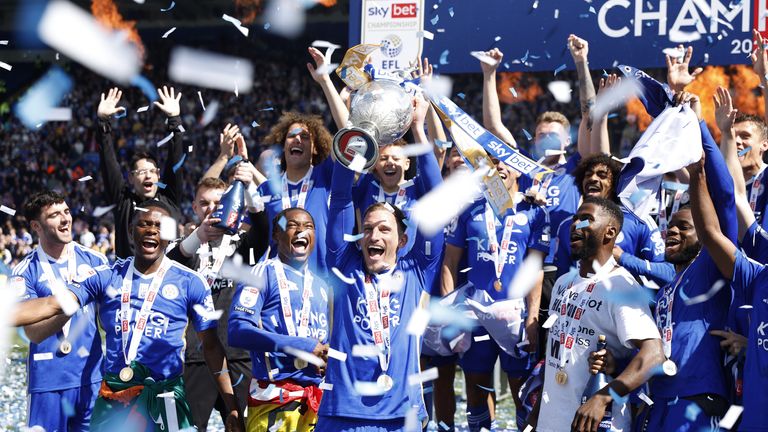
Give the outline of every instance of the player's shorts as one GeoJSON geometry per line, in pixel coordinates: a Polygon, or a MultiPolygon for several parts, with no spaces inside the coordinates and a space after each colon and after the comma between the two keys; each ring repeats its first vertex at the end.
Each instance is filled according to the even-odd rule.
{"type": "Polygon", "coordinates": [[[500,358],[500,364],[502,369],[512,378],[516,378],[527,377],[535,364],[535,355],[524,353],[522,358],[516,358],[506,353],[490,336],[483,327],[478,327],[473,330],[472,336],[473,338],[470,348],[460,357],[459,364],[465,373],[481,373],[488,374],[492,373],[497,359],[500,358]]]}
{"type": "Polygon", "coordinates": [[[703,396],[691,398],[697,401],[681,398],[673,399],[657,397],[652,398],[654,403],[638,416],[635,422],[635,427],[631,430],[639,432],[666,431],[682,431],[719,430],[718,425],[721,417],[728,408],[729,403],[723,398],[716,395],[709,398],[703,396]]]}
{"type": "Polygon", "coordinates": [[[28,426],[41,426],[47,431],[71,432],[88,431],[94,404],[99,391],[100,381],[92,384],[64,390],[28,394],[28,426]]]}
{"type": "Polygon", "coordinates": [[[316,427],[315,432],[400,432],[404,430],[405,418],[392,419],[388,420],[372,420],[364,418],[355,418],[324,416],[320,416],[316,427]]]}

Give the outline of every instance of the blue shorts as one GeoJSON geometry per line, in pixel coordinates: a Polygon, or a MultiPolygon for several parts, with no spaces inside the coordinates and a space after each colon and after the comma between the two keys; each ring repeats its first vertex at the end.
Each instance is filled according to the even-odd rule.
{"type": "Polygon", "coordinates": [[[458,355],[456,354],[448,356],[422,354],[421,357],[424,361],[424,368],[425,370],[432,367],[440,367],[448,365],[455,365],[458,359],[458,355]]]}
{"type": "Polygon", "coordinates": [[[64,390],[34,393],[28,395],[28,411],[27,422],[29,426],[41,426],[47,431],[70,432],[88,431],[93,407],[100,388],[101,381],[92,384],[64,390]]]}
{"type": "Polygon", "coordinates": [[[681,398],[673,399],[653,397],[653,405],[639,415],[632,430],[640,432],[663,431],[690,431],[694,432],[703,430],[710,431],[717,431],[720,417],[713,417],[706,414],[696,402],[681,398]]]}
{"type": "Polygon", "coordinates": [[[355,418],[331,416],[319,416],[314,432],[399,432],[404,430],[405,422],[405,418],[401,418],[386,420],[374,420],[363,418],[355,418]]]}
{"type": "Polygon", "coordinates": [[[491,338],[483,327],[476,327],[473,331],[472,335],[473,339],[470,348],[460,357],[459,364],[464,372],[473,373],[481,373],[488,374],[492,373],[497,359],[500,358],[500,366],[510,378],[519,378],[528,376],[536,363],[536,356],[525,353],[523,358],[517,358],[508,354],[491,338]],[[485,340],[477,341],[478,337],[485,340]]]}

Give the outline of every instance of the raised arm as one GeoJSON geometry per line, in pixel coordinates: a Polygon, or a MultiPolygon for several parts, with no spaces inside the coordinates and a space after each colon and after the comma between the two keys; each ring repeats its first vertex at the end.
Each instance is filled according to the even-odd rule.
{"type": "Polygon", "coordinates": [[[743,173],[738,157],[738,152],[732,127],[737,111],[733,106],[731,96],[728,90],[722,87],[718,87],[713,97],[715,108],[715,119],[721,134],[721,140],[720,149],[731,177],[734,183],[734,196],[738,221],[738,239],[741,239],[755,220],[754,214],[749,204],[743,173]]]}
{"type": "Polygon", "coordinates": [[[207,170],[202,178],[219,178],[226,163],[235,155],[235,142],[237,137],[240,133],[238,125],[232,125],[228,123],[220,134],[220,150],[219,154],[211,166],[207,170]]]}
{"type": "Polygon", "coordinates": [[[704,156],[701,161],[688,166],[688,170],[691,176],[689,187],[689,193],[691,201],[691,210],[697,235],[717,266],[722,275],[728,279],[732,279],[735,265],[737,248],[732,241],[721,232],[718,216],[707,186],[707,177],[704,171],[704,156]]]}
{"type": "Polygon", "coordinates": [[[352,185],[354,181],[355,172],[345,167],[336,161],[333,161],[334,166],[331,184],[331,195],[329,209],[326,239],[328,256],[327,261],[329,270],[335,266],[335,262],[343,254],[345,247],[352,243],[345,242],[344,238],[344,234],[352,234],[355,227],[355,214],[352,197],[352,185]]]}
{"type": "Polygon", "coordinates": [[[671,263],[663,262],[653,262],[646,259],[639,258],[629,253],[622,253],[618,261],[619,264],[627,269],[632,275],[641,276],[648,278],[658,285],[663,286],[669,283],[674,279],[675,273],[674,267],[671,263]]]}
{"type": "Polygon", "coordinates": [[[97,109],[98,136],[100,163],[100,169],[106,197],[109,203],[116,203],[125,185],[125,182],[116,155],[116,150],[114,147],[114,137],[110,118],[119,112],[124,112],[126,108],[116,106],[122,95],[122,91],[115,87],[110,89],[106,95],[102,93],[100,102],[97,109]]]}
{"type": "MultiPolygon", "coordinates": [[[[442,122],[433,106],[430,103],[426,116],[427,136],[433,145],[433,152],[439,168],[443,167],[447,149],[438,144],[438,140],[443,142],[447,141],[447,136],[443,127],[442,122]]],[[[419,69],[421,81],[421,85],[426,88],[428,87],[433,75],[433,68],[426,56],[419,65],[419,69]]]]}
{"type": "MultiPolygon", "coordinates": [[[[417,157],[417,166],[418,174],[416,180],[420,196],[422,196],[430,191],[442,182],[442,178],[440,168],[436,159],[432,152],[427,152],[417,157]]],[[[430,143],[424,131],[425,117],[431,105],[420,95],[415,96],[416,106],[413,122],[411,126],[411,130],[417,143],[430,143]]]]}
{"type": "Polygon", "coordinates": [[[481,66],[483,74],[483,126],[490,132],[514,147],[518,146],[512,134],[506,126],[502,122],[500,106],[497,90],[496,75],[496,71],[503,58],[503,53],[497,48],[485,53],[485,55],[496,61],[493,65],[481,61],[481,66]]]}
{"type": "MultiPolygon", "coordinates": [[[[768,57],[766,54],[766,45],[768,45],[765,38],[755,29],[753,33],[755,40],[754,46],[755,46],[754,50],[750,57],[753,64],[753,69],[759,78],[761,87],[764,88],[768,87],[768,77],[766,77],[766,73],[768,73],[768,57]]],[[[764,98],[765,115],[768,119],[768,98],[764,98]]]]}
{"type": "Polygon", "coordinates": [[[160,102],[156,101],[153,104],[165,113],[168,119],[167,124],[167,132],[173,134],[169,148],[169,152],[165,162],[162,175],[162,180],[166,185],[164,192],[172,202],[181,205],[183,176],[183,164],[176,166],[181,160],[184,154],[183,133],[181,129],[180,104],[181,92],[176,93],[173,87],[168,88],[165,86],[161,89],[157,89],[159,94],[160,102]]]}
{"type": "Polygon", "coordinates": [[[325,96],[335,123],[338,129],[344,128],[347,124],[349,117],[349,110],[334,85],[330,77],[330,70],[326,70],[331,59],[326,59],[324,54],[314,47],[309,47],[308,51],[315,63],[314,67],[311,63],[307,63],[307,68],[313,78],[320,86],[325,96]]]}
{"type": "MultiPolygon", "coordinates": [[[[589,116],[590,121],[592,121],[592,128],[588,135],[590,142],[590,151],[593,153],[610,154],[610,144],[608,132],[608,112],[606,114],[598,118],[593,119],[589,116]]],[[[598,94],[602,94],[613,86],[619,84],[621,80],[614,73],[605,78],[601,78],[599,84],[599,89],[598,94]]],[[[580,124],[580,134],[579,139],[581,140],[581,126],[580,124]]],[[[586,121],[582,120],[582,126],[586,121]]],[[[583,152],[581,156],[586,156],[583,152]]]]}
{"type": "Polygon", "coordinates": [[[689,66],[693,50],[692,46],[685,48],[679,44],[678,49],[684,53],[681,58],[673,58],[668,55],[665,55],[667,66],[667,82],[673,92],[678,93],[683,91],[688,84],[692,83],[703,70],[701,67],[696,68],[693,72],[689,72],[689,66]]]}
{"type": "MultiPolygon", "coordinates": [[[[582,157],[586,157],[597,152],[606,153],[610,153],[609,149],[607,150],[593,148],[591,136],[595,131],[590,115],[591,109],[595,102],[596,96],[594,84],[591,77],[588,62],[588,42],[575,35],[571,34],[568,39],[568,46],[575,63],[579,86],[579,92],[580,108],[582,115],[582,120],[579,130],[577,148],[582,157]]],[[[606,143],[607,141],[607,126],[606,128],[606,143]]]]}

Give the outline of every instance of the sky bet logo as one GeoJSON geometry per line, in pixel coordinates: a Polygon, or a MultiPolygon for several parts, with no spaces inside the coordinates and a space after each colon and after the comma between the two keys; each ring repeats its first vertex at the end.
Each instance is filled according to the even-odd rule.
{"type": "Polygon", "coordinates": [[[367,11],[368,16],[376,17],[407,18],[415,18],[417,15],[417,7],[415,3],[395,3],[390,6],[380,7],[369,7],[367,11]],[[391,9],[391,15],[389,14],[391,9]]]}

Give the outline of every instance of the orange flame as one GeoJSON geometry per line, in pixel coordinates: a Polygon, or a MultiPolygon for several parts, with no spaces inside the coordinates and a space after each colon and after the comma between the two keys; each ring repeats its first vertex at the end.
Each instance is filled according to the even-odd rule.
{"type": "Polygon", "coordinates": [[[719,130],[716,125],[714,111],[713,97],[718,86],[728,88],[731,80],[723,67],[717,66],[707,66],[704,70],[693,82],[686,87],[686,91],[698,95],[701,101],[702,109],[702,114],[706,123],[716,140],[719,140],[719,130]]]}
{"type": "Polygon", "coordinates": [[[250,24],[256,19],[257,15],[261,12],[262,8],[262,0],[235,0],[236,14],[244,25],[250,24]]]}
{"type": "Polygon", "coordinates": [[[638,98],[632,98],[626,103],[627,115],[634,115],[637,119],[637,125],[639,130],[643,131],[649,126],[652,121],[651,116],[646,112],[645,108],[642,103],[638,98]]]}
{"type": "Polygon", "coordinates": [[[534,102],[538,96],[542,95],[543,91],[536,81],[531,80],[520,72],[501,72],[497,74],[497,92],[499,95],[500,102],[510,104],[521,101],[534,102]],[[514,88],[517,94],[517,98],[511,93],[510,88],[514,88]]]}
{"type": "Polygon", "coordinates": [[[336,5],[337,1],[338,0],[317,0],[318,4],[319,4],[325,7],[331,7],[336,5]]]}
{"type": "Polygon", "coordinates": [[[141,56],[144,57],[145,49],[135,26],[136,21],[125,21],[112,0],[92,0],[91,9],[93,15],[101,24],[111,29],[126,31],[128,40],[132,41],[138,48],[141,56]]]}
{"type": "Polygon", "coordinates": [[[733,99],[734,107],[741,112],[758,115],[763,118],[765,114],[765,108],[762,95],[759,90],[760,80],[748,65],[735,65],[729,67],[729,72],[731,76],[731,83],[733,87],[732,95],[733,99]]]}

